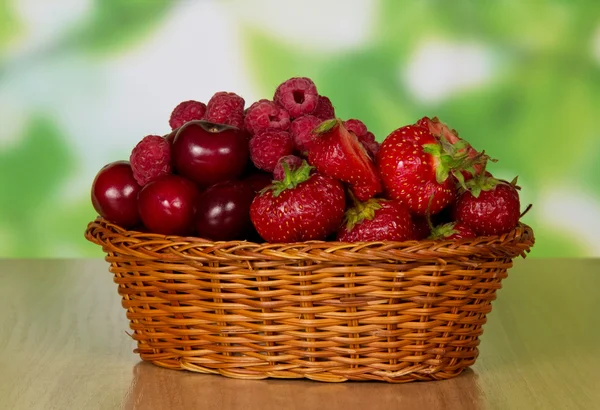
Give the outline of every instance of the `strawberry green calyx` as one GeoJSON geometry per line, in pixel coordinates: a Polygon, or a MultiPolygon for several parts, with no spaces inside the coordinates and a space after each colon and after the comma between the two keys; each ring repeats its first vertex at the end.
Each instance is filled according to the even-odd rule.
{"type": "Polygon", "coordinates": [[[454,234],[458,234],[460,232],[455,229],[455,222],[450,222],[436,227],[431,230],[431,233],[428,239],[432,239],[434,240],[441,239],[449,237],[454,234]]]}
{"type": "Polygon", "coordinates": [[[359,224],[365,220],[372,220],[375,216],[375,211],[382,208],[380,199],[372,198],[364,202],[359,201],[349,189],[348,194],[351,198],[353,200],[354,206],[346,212],[344,221],[346,225],[347,230],[350,231],[358,224],[359,224]]]}
{"type": "Polygon", "coordinates": [[[318,135],[329,132],[330,131],[336,126],[340,125],[341,121],[337,118],[333,118],[333,119],[326,120],[320,123],[312,132],[318,136],[318,135]]]}
{"type": "Polygon", "coordinates": [[[470,156],[469,153],[471,147],[469,143],[463,140],[452,143],[443,138],[436,138],[437,143],[423,144],[423,151],[431,155],[437,161],[436,168],[436,181],[441,184],[445,182],[450,174],[454,176],[461,186],[465,187],[465,181],[461,171],[469,172],[472,176],[476,174],[475,166],[478,165],[484,168],[487,160],[495,161],[486,155],[484,151],[474,156],[470,156]]]}
{"type": "MultiPolygon", "coordinates": [[[[482,172],[476,175],[470,180],[465,182],[462,188],[465,190],[470,191],[472,195],[477,199],[482,191],[488,191],[494,189],[498,184],[507,182],[499,180],[489,175],[486,175],[485,170],[482,170],[482,172]]],[[[510,183],[511,186],[515,184],[510,183]]],[[[516,184],[516,179],[514,181],[516,184]]]]}
{"type": "Polygon", "coordinates": [[[261,191],[261,194],[272,189],[274,198],[278,196],[284,191],[288,189],[293,189],[302,183],[306,181],[311,177],[311,173],[315,168],[311,166],[304,159],[301,164],[296,170],[291,170],[286,162],[281,162],[285,173],[283,180],[275,180],[272,184],[261,191]]]}

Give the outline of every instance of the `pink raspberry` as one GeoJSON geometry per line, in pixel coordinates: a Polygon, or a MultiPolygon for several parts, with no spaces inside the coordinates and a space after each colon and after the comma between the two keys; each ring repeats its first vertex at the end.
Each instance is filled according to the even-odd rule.
{"type": "Polygon", "coordinates": [[[361,121],[357,119],[350,119],[343,122],[343,124],[346,129],[353,132],[359,139],[368,132],[368,130],[365,124],[361,121]]]}
{"type": "Polygon", "coordinates": [[[374,158],[379,150],[380,144],[375,141],[375,137],[373,133],[369,132],[365,124],[361,121],[357,119],[350,119],[343,122],[344,126],[350,131],[354,133],[365,148],[372,158],[374,158]]]}
{"type": "Polygon", "coordinates": [[[169,120],[169,124],[173,130],[180,127],[187,122],[194,120],[201,120],[204,116],[207,108],[204,103],[192,100],[182,102],[176,106],[172,112],[169,120]]]}
{"type": "Polygon", "coordinates": [[[312,115],[304,115],[292,121],[290,127],[290,131],[294,144],[295,148],[298,152],[303,153],[307,151],[314,136],[312,132],[315,128],[321,124],[322,120],[312,115]]]}
{"type": "Polygon", "coordinates": [[[305,77],[294,77],[287,80],[278,86],[274,95],[274,101],[286,109],[292,118],[296,118],[313,112],[317,106],[318,100],[318,94],[316,86],[313,81],[305,77]]]}
{"type": "Polygon", "coordinates": [[[362,140],[361,143],[362,144],[373,159],[375,158],[380,148],[380,143],[379,143],[375,141],[366,141],[362,140]]]}
{"type": "Polygon", "coordinates": [[[277,163],[273,171],[273,175],[276,180],[284,180],[285,176],[285,172],[283,164],[287,164],[289,170],[292,171],[298,168],[302,165],[303,160],[299,157],[294,155],[288,155],[280,158],[277,163]]]}
{"type": "Polygon", "coordinates": [[[244,107],[245,103],[244,99],[235,93],[221,92],[216,92],[207,103],[205,119],[208,121],[220,124],[228,124],[239,128],[243,128],[244,122],[244,107]]]}
{"type": "Polygon", "coordinates": [[[375,158],[378,152],[381,144],[377,142],[373,133],[368,131],[357,139],[361,142],[361,143],[366,149],[368,151],[372,158],[375,158]]]}
{"type": "Polygon", "coordinates": [[[374,134],[368,131],[366,131],[366,132],[358,137],[359,141],[364,142],[375,142],[376,139],[375,138],[374,134]]]}
{"type": "Polygon", "coordinates": [[[279,158],[293,153],[293,142],[289,133],[285,131],[275,130],[266,130],[258,133],[253,136],[249,143],[250,155],[252,161],[256,167],[265,171],[273,172],[279,158]]]}
{"type": "Polygon", "coordinates": [[[316,108],[312,114],[313,115],[322,120],[325,120],[335,118],[335,111],[333,106],[329,98],[325,96],[318,96],[318,102],[316,108]]]}
{"type": "Polygon", "coordinates": [[[155,135],[148,135],[141,140],[134,148],[130,156],[130,162],[135,180],[142,186],[143,186],[161,176],[172,173],[171,160],[171,147],[169,142],[161,136],[155,135]]]}
{"type": "Polygon", "coordinates": [[[246,128],[251,134],[255,134],[266,129],[270,129],[287,130],[290,125],[290,118],[289,114],[284,108],[269,100],[265,99],[261,99],[250,106],[246,111],[244,120],[244,124],[246,128]]]}

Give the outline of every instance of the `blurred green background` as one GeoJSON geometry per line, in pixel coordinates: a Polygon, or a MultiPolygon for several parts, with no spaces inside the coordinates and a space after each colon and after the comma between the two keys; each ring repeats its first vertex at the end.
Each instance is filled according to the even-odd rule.
{"type": "Polygon", "coordinates": [[[531,257],[600,257],[600,129],[595,122],[600,109],[600,9],[596,1],[530,1],[502,0],[493,2],[441,1],[307,1],[299,2],[263,1],[55,0],[0,0],[0,257],[60,257],[103,256],[100,250],[82,237],[86,224],[96,216],[89,199],[90,185],[97,170],[107,162],[128,158],[131,149],[144,135],[167,133],[170,110],[186,98],[207,101],[215,91],[233,91],[245,97],[247,105],[260,98],[271,98],[276,85],[292,76],[311,76],[321,93],[330,97],[340,118],[361,118],[380,141],[395,128],[413,122],[424,115],[437,115],[473,144],[500,161],[490,167],[497,176],[509,179],[519,174],[523,207],[529,202],[535,205],[524,220],[535,228],[537,242],[531,257]]]}

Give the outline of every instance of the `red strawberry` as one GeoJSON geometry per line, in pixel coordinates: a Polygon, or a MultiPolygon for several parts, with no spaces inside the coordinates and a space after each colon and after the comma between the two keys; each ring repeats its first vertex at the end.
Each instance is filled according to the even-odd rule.
{"type": "Polygon", "coordinates": [[[367,152],[355,135],[347,130],[339,119],[331,119],[323,122],[314,130],[315,135],[309,148],[308,159],[310,164],[314,166],[321,174],[349,183],[354,194],[360,201],[366,201],[383,190],[375,167],[367,152]]]}
{"type": "Polygon", "coordinates": [[[454,200],[456,180],[463,181],[461,170],[472,165],[466,155],[457,151],[454,146],[446,141],[442,142],[421,126],[409,125],[393,131],[383,142],[377,155],[377,162],[382,181],[387,195],[391,199],[398,199],[405,203],[413,214],[424,216],[427,212],[428,208],[431,215],[438,213],[454,200]]]}
{"type": "Polygon", "coordinates": [[[402,241],[415,239],[415,232],[414,225],[408,210],[401,202],[373,198],[365,202],[355,201],[355,206],[346,212],[345,223],[338,232],[337,237],[339,241],[348,242],[387,241],[402,241]]]}
{"type": "Polygon", "coordinates": [[[516,185],[516,179],[510,183],[482,175],[467,182],[469,189],[459,196],[453,209],[455,219],[467,225],[479,236],[498,235],[509,232],[517,226],[520,218],[520,201],[516,185]]]}
{"type": "Polygon", "coordinates": [[[470,173],[468,170],[462,172],[465,179],[469,179],[473,176],[471,175],[480,173],[483,167],[483,161],[478,161],[478,156],[484,157],[489,160],[495,162],[496,160],[490,158],[483,153],[480,153],[464,140],[460,138],[458,132],[454,129],[450,129],[446,124],[442,122],[435,116],[431,119],[426,116],[417,121],[416,125],[423,127],[436,137],[444,140],[457,147],[458,152],[467,153],[467,157],[474,161],[473,168],[470,173]]]}
{"type": "Polygon", "coordinates": [[[312,240],[323,240],[338,229],[344,216],[345,200],[344,190],[340,182],[330,177],[311,172],[314,168],[309,166],[304,160],[303,165],[291,172],[287,163],[283,164],[286,175],[282,181],[275,181],[253,200],[250,210],[250,217],[256,229],[262,238],[269,242],[296,242],[312,240]]]}
{"type": "Polygon", "coordinates": [[[431,119],[426,116],[417,121],[416,125],[420,126],[428,130],[433,135],[439,138],[444,137],[449,143],[455,143],[461,140],[458,135],[458,132],[454,129],[451,130],[448,126],[439,120],[438,117],[434,117],[431,119]]]}
{"type": "Polygon", "coordinates": [[[438,239],[447,240],[452,240],[459,239],[474,238],[477,236],[473,230],[469,226],[463,222],[452,222],[437,226],[433,229],[431,234],[428,238],[436,240],[438,239]]]}

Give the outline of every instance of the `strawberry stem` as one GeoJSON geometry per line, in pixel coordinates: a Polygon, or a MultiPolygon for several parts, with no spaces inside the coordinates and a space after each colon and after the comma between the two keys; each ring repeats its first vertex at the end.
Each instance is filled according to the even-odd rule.
{"type": "Polygon", "coordinates": [[[431,195],[429,199],[425,215],[428,226],[431,232],[435,231],[434,230],[434,227],[431,220],[431,216],[430,209],[433,202],[434,196],[435,195],[431,195]]]}
{"type": "Polygon", "coordinates": [[[520,219],[524,216],[529,212],[533,205],[531,204],[529,204],[524,211],[520,214],[519,219],[520,219]]]}
{"type": "Polygon", "coordinates": [[[306,181],[311,177],[311,173],[314,168],[307,163],[304,159],[302,163],[297,169],[291,170],[285,161],[281,162],[285,173],[283,180],[275,181],[269,186],[263,189],[260,193],[262,194],[272,189],[274,198],[278,196],[287,189],[293,189],[302,183],[306,181]]]}
{"type": "Polygon", "coordinates": [[[364,204],[362,202],[358,200],[352,191],[352,189],[347,189],[346,191],[348,195],[351,199],[354,206],[355,207],[360,207],[364,204]]]}

